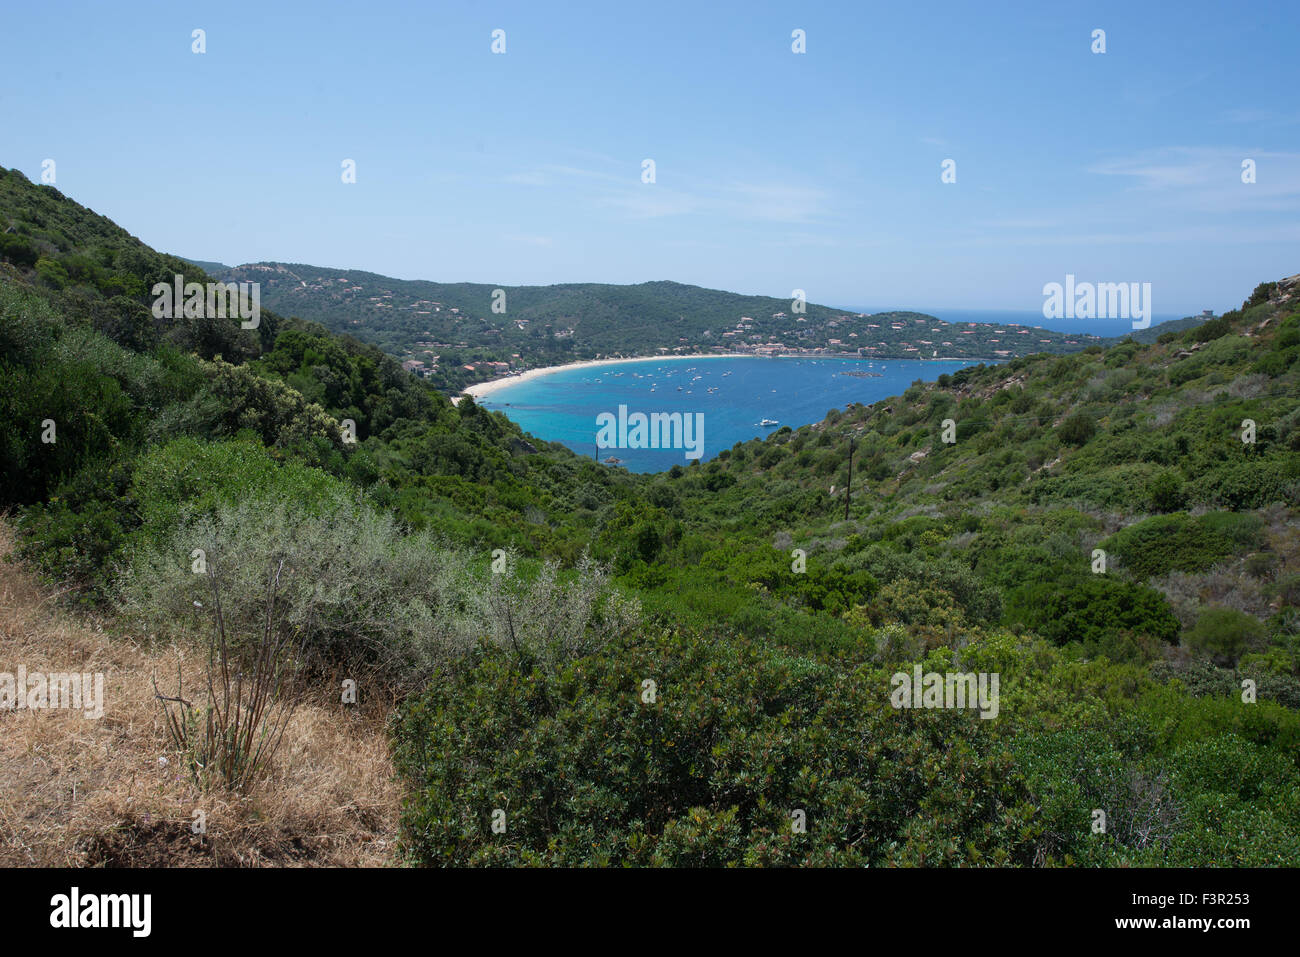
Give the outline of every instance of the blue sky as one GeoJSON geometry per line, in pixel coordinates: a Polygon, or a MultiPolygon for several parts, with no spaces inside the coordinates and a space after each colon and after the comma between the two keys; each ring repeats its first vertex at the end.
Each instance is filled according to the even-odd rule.
{"type": "Polygon", "coordinates": [[[784,297],[800,287],[812,301],[841,305],[1040,309],[1043,285],[1073,272],[1080,280],[1150,282],[1157,315],[1235,307],[1258,282],[1300,272],[1300,101],[1295,59],[1300,3],[1268,3],[573,3],[127,3],[13,4],[0,31],[0,163],[39,179],[43,159],[56,160],[57,188],[166,252],[233,263],[276,260],[372,270],[405,278],[504,283],[679,281],[784,297]],[[342,160],[356,160],[357,183],[341,183],[342,160]],[[1257,183],[1241,183],[1241,162],[1256,160],[1257,183]],[[506,30],[506,54],[491,53],[492,30],[506,30]],[[193,29],[206,30],[206,54],[191,52],[193,29]],[[806,54],[791,52],[793,29],[806,30],[806,54]],[[1106,30],[1106,53],[1091,53],[1093,29],[1106,30]],[[956,161],[956,183],[940,182],[943,160],[956,161]],[[656,161],[656,183],[640,181],[645,158],[656,161]]]}

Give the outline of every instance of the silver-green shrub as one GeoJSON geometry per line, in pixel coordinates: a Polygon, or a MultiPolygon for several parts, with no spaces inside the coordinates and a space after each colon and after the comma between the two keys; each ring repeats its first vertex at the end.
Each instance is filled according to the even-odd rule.
{"type": "Polygon", "coordinates": [[[504,569],[494,575],[490,555],[451,545],[432,532],[404,530],[396,520],[346,493],[337,493],[326,508],[303,508],[263,499],[223,505],[207,515],[184,519],[166,544],[139,552],[120,582],[121,612],[154,631],[173,637],[201,637],[213,623],[212,592],[204,574],[195,573],[199,560],[211,567],[219,582],[223,616],[234,635],[256,635],[265,616],[266,569],[284,561],[279,626],[293,631],[309,667],[341,666],[354,671],[371,670],[404,684],[420,681],[454,666],[486,640],[511,648],[522,666],[558,667],[573,657],[588,653],[636,623],[638,608],[609,587],[606,571],[585,557],[571,574],[547,563],[533,574],[507,556],[504,569]]]}

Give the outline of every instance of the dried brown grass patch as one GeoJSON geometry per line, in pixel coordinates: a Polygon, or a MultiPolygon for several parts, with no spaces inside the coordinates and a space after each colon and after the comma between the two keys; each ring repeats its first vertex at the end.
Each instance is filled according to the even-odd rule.
{"type": "Polygon", "coordinates": [[[161,646],[108,634],[98,622],[82,620],[57,608],[55,591],[43,586],[13,557],[13,529],[0,520],[0,672],[99,672],[105,675],[103,717],[88,720],[80,710],[0,710],[0,866],[378,866],[392,863],[401,797],[390,763],[384,721],[392,701],[374,700],[352,709],[339,704],[339,686],[308,688],[265,777],[244,794],[198,792],[169,744],[150,679],[156,672],[160,689],[174,688],[178,667],[188,689],[202,684],[203,649],[172,644],[161,646]],[[192,833],[196,810],[206,817],[206,834],[192,833]]]}

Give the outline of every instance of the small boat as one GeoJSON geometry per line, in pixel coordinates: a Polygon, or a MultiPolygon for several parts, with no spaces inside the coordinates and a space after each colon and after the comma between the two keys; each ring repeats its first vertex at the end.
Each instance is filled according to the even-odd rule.
{"type": "Polygon", "coordinates": [[[765,418],[761,420],[760,425],[764,427],[770,427],[775,426],[779,424],[778,420],[765,418]]]}
{"type": "Polygon", "coordinates": [[[604,464],[616,465],[621,464],[621,460],[616,457],[611,455],[604,460],[604,464]]]}

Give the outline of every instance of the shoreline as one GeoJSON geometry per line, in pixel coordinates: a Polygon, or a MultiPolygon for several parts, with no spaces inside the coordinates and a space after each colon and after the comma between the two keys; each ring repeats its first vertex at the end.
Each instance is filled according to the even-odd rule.
{"type": "Polygon", "coordinates": [[[685,356],[650,356],[589,360],[584,360],[552,366],[535,368],[468,386],[453,398],[453,405],[462,397],[468,395],[478,402],[503,389],[565,370],[584,369],[651,361],[664,362],[713,359],[718,358],[827,359],[875,362],[902,361],[950,362],[954,361],[977,363],[1004,361],[1000,359],[952,357],[932,357],[905,359],[899,357],[839,356],[784,354],[773,356],[756,356],[751,353],[711,353],[685,356]]]}
{"type": "Polygon", "coordinates": [[[716,358],[729,358],[752,357],[745,353],[725,354],[712,354],[685,356],[651,356],[590,360],[584,360],[553,366],[533,368],[520,373],[471,385],[462,390],[461,396],[470,395],[476,402],[504,388],[529,381],[562,371],[650,361],[680,361],[716,358]]]}

